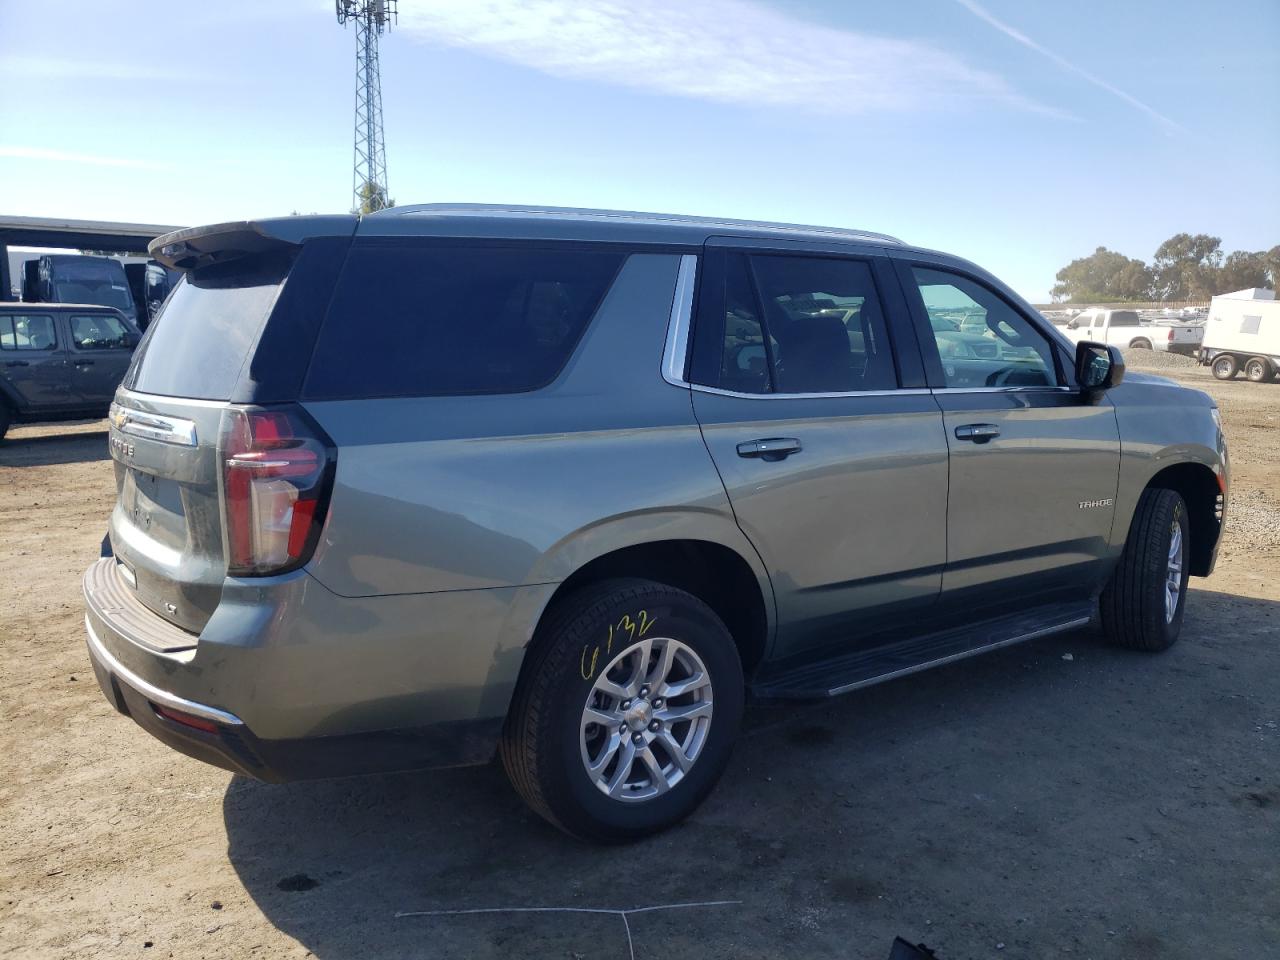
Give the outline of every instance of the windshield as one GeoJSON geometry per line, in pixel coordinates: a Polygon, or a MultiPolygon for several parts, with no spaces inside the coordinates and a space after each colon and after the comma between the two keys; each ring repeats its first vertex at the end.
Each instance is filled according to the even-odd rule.
{"type": "Polygon", "coordinates": [[[82,278],[60,278],[54,281],[54,301],[62,303],[98,304],[115,307],[130,313],[134,310],[134,305],[128,287],[124,282],[86,277],[82,278]]]}

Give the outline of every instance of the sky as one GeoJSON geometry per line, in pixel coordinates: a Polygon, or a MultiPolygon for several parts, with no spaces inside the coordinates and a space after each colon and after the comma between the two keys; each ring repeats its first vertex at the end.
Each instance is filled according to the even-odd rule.
{"type": "MultiPolygon", "coordinates": [[[[400,0],[400,22],[380,41],[389,189],[396,202],[492,202],[631,209],[853,227],[884,232],[977,261],[1035,302],[1045,301],[1057,270],[1101,245],[1149,261],[1161,241],[1181,231],[1220,235],[1225,250],[1266,250],[1280,242],[1280,4],[1273,0],[1078,0],[1070,4],[1008,0],[907,0],[885,5],[826,0],[400,0]]],[[[336,22],[331,0],[223,0],[203,3],[0,0],[0,214],[118,220],[183,226],[300,212],[350,210],[356,38],[336,22]]]]}

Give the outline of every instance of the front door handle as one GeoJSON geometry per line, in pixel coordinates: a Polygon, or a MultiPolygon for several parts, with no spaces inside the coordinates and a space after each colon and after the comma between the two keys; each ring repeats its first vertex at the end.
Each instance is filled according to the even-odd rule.
{"type": "Polygon", "coordinates": [[[759,458],[771,462],[781,460],[802,449],[802,445],[799,439],[793,438],[770,438],[750,441],[738,444],[736,449],[739,456],[745,458],[759,458]]]}
{"type": "Polygon", "coordinates": [[[965,440],[980,444],[986,443],[996,437],[1000,436],[1000,429],[996,424],[976,423],[957,426],[954,432],[956,439],[965,440]]]}
{"type": "Polygon", "coordinates": [[[94,365],[95,361],[93,360],[82,359],[73,361],[74,365],[79,366],[83,366],[94,365]]]}

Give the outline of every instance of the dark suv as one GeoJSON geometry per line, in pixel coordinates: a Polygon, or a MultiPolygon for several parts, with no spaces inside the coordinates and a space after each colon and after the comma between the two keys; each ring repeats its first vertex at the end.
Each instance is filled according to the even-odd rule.
{"type": "Polygon", "coordinates": [[[857,231],[596,211],[407,206],[366,217],[299,217],[185,230],[156,240],[151,254],[185,272],[117,392],[109,438],[120,498],[109,522],[114,553],[85,574],[89,650],[101,687],[118,709],[177,750],[267,781],[487,761],[498,751],[517,790],[548,820],[581,837],[618,840],[657,830],[694,810],[723,772],[747,696],[821,698],[1088,622],[1096,615],[1112,643],[1163,650],[1179,635],[1189,578],[1213,569],[1229,477],[1218,412],[1206,394],[1125,372],[1116,348],[1071,343],[999,281],[969,262],[857,231]],[[980,318],[991,350],[958,352],[930,320],[941,314],[980,318]]]}
{"type": "Polygon", "coordinates": [[[136,327],[117,309],[95,305],[2,302],[0,306],[0,439],[13,422],[50,421],[104,416],[130,362],[131,355],[141,336],[136,327]]]}

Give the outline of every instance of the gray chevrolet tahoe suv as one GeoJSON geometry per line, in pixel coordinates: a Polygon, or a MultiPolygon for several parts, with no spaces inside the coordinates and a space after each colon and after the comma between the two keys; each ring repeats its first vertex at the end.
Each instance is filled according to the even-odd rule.
{"type": "Polygon", "coordinates": [[[1213,570],[1226,504],[1228,463],[1216,408],[1206,394],[1125,372],[1117,349],[1069,342],[998,280],[969,262],[859,231],[598,211],[418,205],[363,217],[298,217],[188,229],[157,239],[151,253],[186,274],[140,347],[111,410],[110,445],[119,492],[108,530],[113,553],[84,575],[89,653],[107,699],[156,737],[185,753],[255,778],[276,780],[484,762],[498,752],[517,791],[546,819],[578,837],[615,841],[659,830],[693,811],[723,773],[747,697],[825,697],[1089,622],[1096,614],[1110,642],[1147,651],[1168,648],[1180,631],[1189,577],[1213,570]],[[982,315],[992,350],[941,351],[932,314],[982,315]]]}

